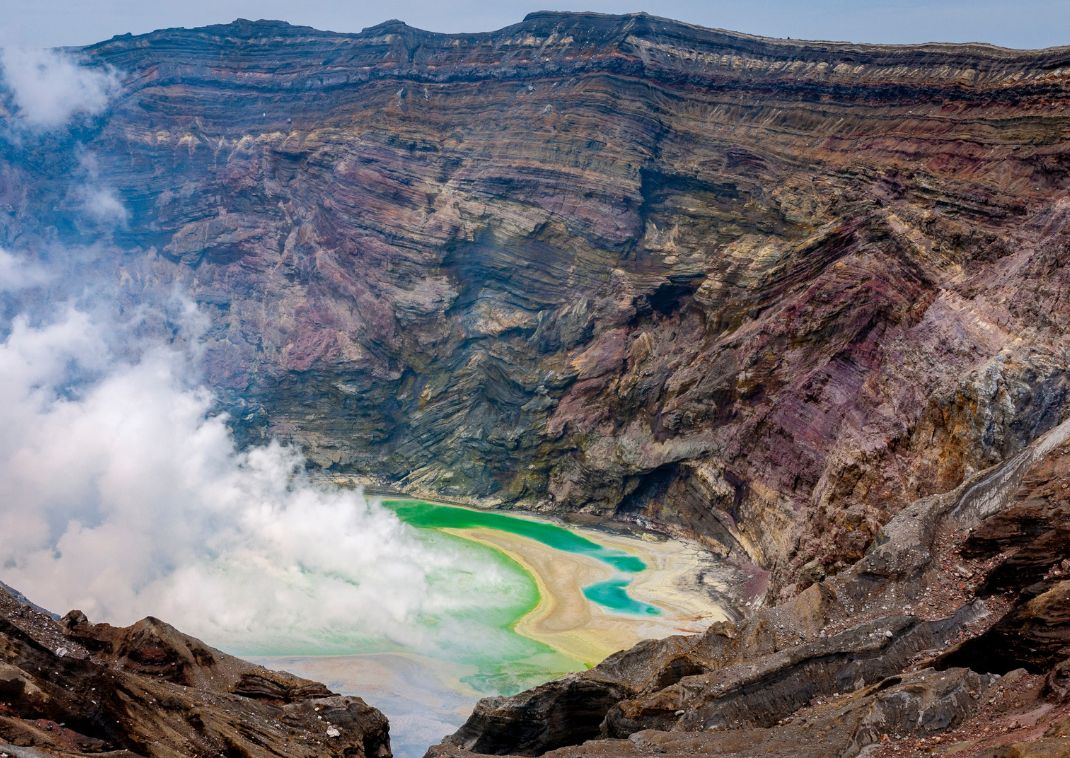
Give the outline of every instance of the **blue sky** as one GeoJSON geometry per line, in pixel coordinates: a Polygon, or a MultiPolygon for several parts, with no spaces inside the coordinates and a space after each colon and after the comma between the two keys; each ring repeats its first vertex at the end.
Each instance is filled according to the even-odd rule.
{"type": "Polygon", "coordinates": [[[356,31],[389,18],[399,18],[414,26],[441,32],[493,30],[520,20],[528,12],[541,9],[584,10],[614,13],[642,10],[703,25],[779,37],[901,43],[932,41],[984,41],[1011,47],[1042,47],[1070,44],[1070,0],[804,0],[574,0],[566,3],[549,0],[392,0],[386,3],[357,0],[74,0],[2,0],[0,14],[0,46],[53,46],[86,44],[126,32],[141,33],[169,26],[195,26],[244,18],[272,18],[339,31],[356,31]]]}

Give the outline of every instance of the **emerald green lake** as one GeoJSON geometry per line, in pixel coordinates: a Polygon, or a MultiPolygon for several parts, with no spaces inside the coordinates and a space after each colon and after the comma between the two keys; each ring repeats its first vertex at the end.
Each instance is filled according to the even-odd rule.
{"type": "MultiPolygon", "coordinates": [[[[646,565],[641,559],[618,550],[607,548],[557,525],[499,513],[411,500],[386,500],[383,505],[396,513],[403,522],[421,529],[453,529],[486,528],[503,531],[534,540],[560,551],[589,556],[605,563],[622,572],[637,573],[646,569],[646,565]]],[[[660,615],[660,608],[634,599],[627,594],[628,578],[614,578],[582,588],[585,597],[594,603],[615,612],[633,615],[660,615]]]]}
{"type": "MultiPolygon", "coordinates": [[[[391,717],[395,756],[417,758],[441,735],[457,728],[480,696],[511,695],[596,663],[573,656],[518,631],[518,624],[541,603],[540,581],[506,550],[464,534],[465,529],[490,529],[533,540],[554,550],[586,556],[604,563],[611,570],[595,570],[590,576],[612,578],[579,588],[588,602],[614,613],[638,618],[640,626],[656,626],[666,611],[628,596],[629,583],[649,567],[640,557],[598,543],[598,532],[573,532],[567,527],[531,518],[395,497],[378,503],[393,512],[425,550],[421,550],[425,599],[412,619],[399,629],[362,631],[349,624],[323,626],[302,639],[290,628],[275,641],[261,638],[254,644],[244,637],[230,651],[259,657],[260,662],[325,681],[333,690],[359,693],[391,717]]],[[[311,576],[307,580],[330,581],[333,577],[311,576]]]]}
{"type": "Polygon", "coordinates": [[[626,589],[629,582],[623,579],[612,579],[587,586],[583,590],[584,595],[591,601],[615,611],[639,615],[660,615],[661,611],[655,606],[635,600],[628,595],[626,589]]]}
{"type": "Polygon", "coordinates": [[[498,513],[410,500],[386,500],[382,504],[395,512],[403,522],[419,528],[490,528],[529,538],[561,551],[590,556],[624,572],[637,573],[646,569],[646,564],[639,558],[617,550],[607,548],[557,525],[498,513]]]}

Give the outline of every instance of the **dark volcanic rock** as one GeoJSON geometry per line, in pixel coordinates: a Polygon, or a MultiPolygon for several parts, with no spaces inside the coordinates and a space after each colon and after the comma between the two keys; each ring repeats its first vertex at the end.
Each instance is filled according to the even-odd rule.
{"type": "Polygon", "coordinates": [[[741,728],[697,735],[692,732],[640,731],[626,742],[605,740],[588,742],[581,747],[556,751],[546,754],[559,758],[648,756],[653,755],[679,757],[699,755],[745,757],[761,755],[788,758],[821,758],[859,755],[868,747],[881,744],[881,738],[891,734],[901,736],[938,734],[961,723],[964,715],[973,711],[977,701],[992,684],[992,679],[964,669],[942,672],[926,669],[899,677],[892,677],[829,704],[817,705],[768,728],[741,728]]]}
{"type": "Polygon", "coordinates": [[[1027,589],[1025,598],[998,623],[984,634],[967,642],[944,658],[946,665],[955,665],[957,661],[968,661],[974,668],[1002,672],[1018,667],[1023,667],[1035,673],[1044,673],[1070,657],[1070,581],[1061,581],[1049,587],[1033,585],[1027,589]]]}
{"type": "Polygon", "coordinates": [[[1003,745],[993,755],[1063,755],[1070,751],[1068,666],[1070,631],[1066,580],[1060,578],[1070,559],[1070,544],[1049,553],[1046,579],[1039,584],[1025,571],[1015,585],[1005,567],[1017,554],[1001,547],[1035,530],[1034,517],[1058,507],[1070,478],[1070,422],[1065,422],[1009,461],[977,475],[952,492],[919,500],[892,519],[863,559],[836,576],[825,579],[778,606],[760,608],[742,622],[716,624],[702,635],[648,642],[612,657],[593,669],[512,697],[482,701],[464,727],[428,754],[440,758],[490,754],[573,756],[718,755],[901,756],[925,753],[974,754],[1003,745]],[[579,692],[591,693],[581,720],[567,719],[579,692]],[[990,592],[993,575],[1006,578],[1000,595],[990,592]],[[593,737],[596,712],[605,714],[593,737]]]}
{"type": "Polygon", "coordinates": [[[256,756],[347,756],[355,758],[390,758],[388,723],[382,714],[358,698],[337,696],[320,684],[250,664],[216,650],[151,617],[126,628],[90,624],[80,612],[74,610],[59,622],[0,588],[0,752],[16,756],[99,754],[169,758],[197,755],[256,756]]]}
{"type": "Polygon", "coordinates": [[[921,622],[912,618],[894,618],[862,625],[836,635],[759,657],[746,650],[738,650],[739,663],[723,665],[727,656],[723,648],[735,642],[728,626],[716,625],[701,639],[692,640],[684,668],[679,664],[684,658],[644,649],[646,678],[618,677],[613,658],[591,674],[573,675],[514,697],[482,700],[468,721],[448,742],[474,753],[540,755],[561,746],[579,744],[598,737],[625,738],[642,730],[695,731],[774,726],[817,698],[858,689],[900,672],[917,653],[941,646],[940,641],[974,615],[974,609],[967,607],[961,615],[937,622],[921,622]]]}
{"type": "Polygon", "coordinates": [[[478,753],[489,754],[516,752],[527,755],[537,755],[560,746],[581,743],[599,736],[601,726],[609,709],[625,697],[629,690],[621,685],[589,677],[570,677],[538,687],[513,698],[490,698],[480,701],[475,712],[453,738],[455,743],[478,753]]]}
{"type": "Polygon", "coordinates": [[[56,139],[77,140],[98,158],[97,181],[117,188],[131,215],[126,227],[114,230],[105,262],[130,299],[180,280],[213,316],[207,366],[245,440],[275,435],[304,444],[317,464],[333,472],[386,479],[411,491],[635,519],[700,536],[719,548],[774,569],[774,588],[795,582],[794,566],[811,565],[804,581],[857,560],[888,518],[919,496],[951,490],[972,473],[1010,456],[1066,415],[1065,316],[1070,50],[1011,51],[976,44],[886,47],[773,40],[710,30],[643,15],[538,13],[495,33],[438,35],[391,22],[351,35],[270,22],[249,22],[121,37],[84,49],[91,61],[120,69],[125,86],[112,109],[68,138],[28,139],[0,149],[0,245],[30,249],[38,242],[81,240],[82,227],[69,219],[73,151],[56,150],[56,139]]]}

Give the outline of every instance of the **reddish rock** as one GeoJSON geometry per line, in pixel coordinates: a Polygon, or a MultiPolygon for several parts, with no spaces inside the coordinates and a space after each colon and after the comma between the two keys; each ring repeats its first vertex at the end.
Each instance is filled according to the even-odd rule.
{"type": "Polygon", "coordinates": [[[151,617],[125,628],[90,623],[77,610],[58,621],[0,587],[0,751],[16,756],[100,754],[164,758],[197,755],[390,758],[387,718],[358,698],[337,695],[318,683],[253,665],[216,650],[151,617]]]}
{"type": "MultiPolygon", "coordinates": [[[[212,315],[206,364],[244,440],[275,435],[304,444],[316,463],[336,473],[388,481],[409,491],[630,519],[689,534],[773,572],[773,589],[789,595],[802,565],[835,571],[858,559],[888,518],[918,497],[950,490],[974,472],[1012,455],[1066,415],[1066,362],[1061,341],[1066,319],[1070,50],[1010,51],[983,45],[874,46],[767,39],[706,29],[644,15],[538,13],[496,33],[438,35],[390,22],[350,35],[273,22],[249,22],[121,37],[84,49],[89,59],[121,70],[124,86],[112,109],[70,136],[98,158],[99,181],[116,188],[132,214],[127,228],[115,230],[96,271],[115,277],[132,303],[178,279],[212,315]]],[[[0,197],[10,199],[0,233],[26,243],[83,239],[66,211],[74,158],[52,137],[0,154],[0,197]]]]}

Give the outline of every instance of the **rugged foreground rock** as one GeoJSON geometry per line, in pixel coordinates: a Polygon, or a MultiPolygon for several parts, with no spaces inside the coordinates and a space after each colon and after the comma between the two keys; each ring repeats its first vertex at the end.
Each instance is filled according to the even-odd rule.
{"type": "MultiPolygon", "coordinates": [[[[124,85],[109,111],[67,133],[0,141],[0,246],[45,255],[50,246],[100,238],[92,276],[116,281],[118,300],[136,304],[180,281],[211,315],[207,369],[245,439],[294,439],[329,473],[385,479],[407,491],[626,519],[685,533],[770,571],[779,596],[857,560],[889,518],[917,498],[953,489],[973,473],[1011,456],[1067,416],[1067,245],[1070,238],[1070,48],[1018,52],[981,45],[872,46],[763,39],[638,15],[538,13],[495,33],[441,35],[389,21],[354,35],[270,22],[248,22],[116,38],[82,50],[91,65],[114,66],[124,85]],[[77,210],[85,184],[115,189],[130,215],[112,228],[77,210]]],[[[68,270],[85,258],[63,252],[68,270]]]]}
{"type": "Polygon", "coordinates": [[[147,618],[125,629],[90,622],[77,610],[57,620],[0,587],[0,753],[18,758],[77,755],[140,756],[163,758],[187,758],[191,756],[244,756],[390,758],[387,718],[358,698],[338,696],[318,683],[255,666],[211,648],[156,619],[147,618]]]}
{"type": "Polygon", "coordinates": [[[776,608],[763,607],[742,623],[719,623],[704,634],[645,643],[593,669],[512,697],[483,700],[463,728],[428,754],[437,758],[459,758],[476,754],[550,755],[554,757],[667,755],[886,756],[943,753],[1001,758],[1070,755],[1070,533],[1064,528],[1070,513],[1070,425],[1067,421],[1009,461],[977,475],[952,492],[917,501],[891,520],[864,558],[845,572],[815,584],[776,608]]]}

